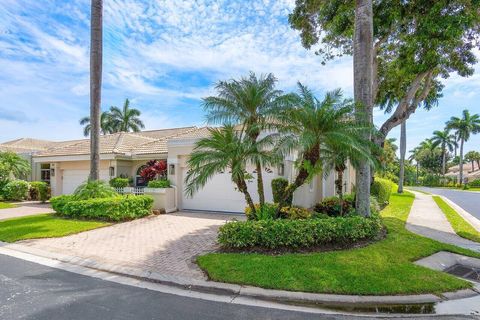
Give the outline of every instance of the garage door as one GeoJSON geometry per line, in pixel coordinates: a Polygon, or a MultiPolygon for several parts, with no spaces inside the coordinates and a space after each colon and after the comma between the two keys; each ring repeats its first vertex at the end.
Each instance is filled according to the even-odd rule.
{"type": "MultiPolygon", "coordinates": [[[[236,190],[236,187],[232,181],[230,173],[225,172],[216,175],[200,190],[195,193],[193,197],[189,197],[183,193],[182,208],[188,210],[200,210],[224,212],[244,212],[244,210],[247,205],[243,193],[236,190]]],[[[274,177],[272,170],[266,170],[263,175],[264,181],[266,200],[268,202],[272,202],[271,181],[274,177]]],[[[256,180],[248,182],[248,189],[254,201],[258,203],[258,196],[256,184],[256,180]]],[[[183,177],[183,181],[185,181],[186,171],[184,169],[183,177]]],[[[253,174],[252,170],[248,171],[253,174]]]]}
{"type": "MultiPolygon", "coordinates": [[[[63,174],[62,176],[63,180],[62,193],[65,194],[72,194],[78,186],[87,180],[89,175],[89,170],[63,170],[63,174]]],[[[109,175],[108,170],[100,170],[100,179],[107,181],[109,180],[109,175]]]]}

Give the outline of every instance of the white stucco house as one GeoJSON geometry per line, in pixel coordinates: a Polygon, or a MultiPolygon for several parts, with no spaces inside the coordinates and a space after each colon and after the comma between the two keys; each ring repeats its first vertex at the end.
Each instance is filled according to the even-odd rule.
{"type": "MultiPolygon", "coordinates": [[[[133,178],[134,186],[143,187],[144,183],[139,174],[149,160],[167,160],[168,177],[175,189],[175,202],[178,210],[201,210],[225,212],[242,212],[246,206],[243,194],[236,190],[228,172],[219,173],[210,180],[205,187],[190,198],[184,192],[184,180],[188,171],[187,160],[197,140],[210,134],[207,127],[186,127],[147,131],[136,133],[117,133],[100,136],[100,178],[107,181],[114,177],[121,176],[127,176],[133,178]]],[[[35,177],[35,180],[42,180],[49,181],[53,195],[68,194],[72,193],[76,187],[88,179],[89,169],[90,147],[88,139],[57,142],[47,148],[31,153],[32,165],[50,173],[35,177]]],[[[310,207],[325,197],[335,195],[335,172],[326,177],[318,176],[295,192],[294,199],[294,204],[306,207],[310,207]]],[[[283,165],[273,168],[264,168],[264,173],[266,200],[272,202],[271,180],[278,177],[284,177],[292,181],[295,174],[294,159],[285,159],[283,165]]],[[[344,175],[344,184],[345,192],[350,192],[355,179],[355,171],[349,166],[344,175]]],[[[258,195],[256,191],[256,181],[249,181],[249,189],[254,200],[258,201],[258,195]]],[[[255,177],[254,168],[246,168],[255,177]]]]}

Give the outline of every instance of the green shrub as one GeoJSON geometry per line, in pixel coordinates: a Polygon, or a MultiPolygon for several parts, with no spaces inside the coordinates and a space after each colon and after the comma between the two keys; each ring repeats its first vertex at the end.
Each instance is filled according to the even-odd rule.
{"type": "Polygon", "coordinates": [[[289,219],[293,220],[298,219],[308,219],[312,217],[312,211],[309,210],[304,208],[296,207],[283,207],[280,211],[280,217],[284,219],[289,219]]]}
{"type": "Polygon", "coordinates": [[[248,205],[244,211],[246,215],[248,220],[263,220],[274,219],[278,205],[274,204],[266,203],[265,204],[262,209],[259,204],[255,204],[255,214],[253,214],[251,209],[248,205]]]}
{"type": "Polygon", "coordinates": [[[125,221],[143,217],[149,215],[151,212],[153,204],[153,198],[149,196],[114,196],[116,197],[102,198],[97,198],[86,200],[72,200],[72,198],[53,199],[56,204],[51,204],[59,215],[71,218],[77,218],[110,221],[125,221]]]}
{"type": "Polygon", "coordinates": [[[115,190],[103,181],[100,180],[96,181],[89,181],[85,182],[78,187],[74,192],[74,196],[75,200],[85,200],[97,198],[105,198],[117,196],[119,194],[115,190]]]}
{"type": "Polygon", "coordinates": [[[171,184],[169,180],[165,179],[160,179],[162,180],[153,180],[148,182],[148,188],[170,188],[171,186],[171,184]]]}
{"type": "MultiPolygon", "coordinates": [[[[339,197],[336,196],[332,197],[328,197],[324,198],[321,202],[316,204],[314,207],[314,211],[316,212],[325,214],[329,216],[335,217],[340,215],[341,202],[339,197]]],[[[346,194],[343,198],[343,215],[348,214],[354,210],[355,206],[355,200],[353,194],[346,194]]]]}
{"type": "Polygon", "coordinates": [[[375,178],[375,180],[371,187],[371,195],[375,197],[377,200],[380,206],[383,206],[389,203],[389,201],[392,191],[393,186],[394,188],[394,183],[389,180],[379,178],[375,178]]]}
{"type": "MultiPolygon", "coordinates": [[[[286,189],[289,183],[287,179],[283,178],[276,178],[271,181],[272,190],[273,198],[274,203],[279,203],[283,197],[285,189],[286,189]]],[[[293,196],[290,196],[287,200],[287,204],[291,205],[293,200],[293,196]]]]}
{"type": "Polygon", "coordinates": [[[45,202],[49,199],[50,196],[49,187],[47,183],[42,181],[34,181],[30,183],[29,194],[29,198],[32,200],[40,201],[45,202]]]}
{"type": "Polygon", "coordinates": [[[50,203],[53,209],[54,210],[58,213],[63,213],[63,209],[66,204],[74,200],[74,196],[72,195],[61,195],[59,196],[53,197],[50,199],[50,203]]]}
{"type": "Polygon", "coordinates": [[[476,179],[474,180],[470,182],[469,182],[468,186],[469,184],[469,187],[478,187],[476,188],[480,187],[480,179],[476,179]]]}
{"type": "Polygon", "coordinates": [[[124,188],[129,186],[129,179],[127,178],[115,177],[117,178],[114,178],[109,181],[109,185],[114,188],[124,188]]]}
{"type": "Polygon", "coordinates": [[[28,182],[21,180],[12,180],[5,185],[2,190],[2,194],[4,199],[12,201],[19,201],[24,200],[27,198],[28,194],[29,186],[28,182]]]}
{"type": "Polygon", "coordinates": [[[227,223],[220,228],[218,238],[219,243],[226,249],[243,249],[256,248],[269,249],[292,248],[304,248],[317,247],[327,245],[347,245],[352,244],[360,240],[371,239],[375,238],[379,233],[382,227],[381,221],[377,214],[370,218],[366,218],[358,216],[354,216],[318,219],[310,219],[292,220],[286,219],[251,221],[237,221],[227,223]]]}

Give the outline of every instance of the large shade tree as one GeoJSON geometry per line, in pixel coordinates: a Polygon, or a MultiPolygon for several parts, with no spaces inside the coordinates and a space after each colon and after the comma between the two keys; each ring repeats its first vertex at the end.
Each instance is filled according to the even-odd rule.
{"type": "Polygon", "coordinates": [[[480,115],[476,114],[472,114],[467,110],[463,110],[461,117],[452,117],[447,123],[447,128],[450,129],[455,130],[460,141],[460,145],[459,150],[460,154],[459,173],[459,183],[463,185],[463,168],[464,156],[463,152],[465,142],[468,141],[472,134],[480,133],[480,115]]]}
{"type": "Polygon", "coordinates": [[[138,132],[145,127],[143,123],[140,119],[141,112],[135,108],[131,108],[129,99],[127,98],[124,103],[122,109],[115,106],[111,106],[109,113],[110,113],[111,121],[113,126],[117,132],[130,132],[128,131],[138,132]]]}

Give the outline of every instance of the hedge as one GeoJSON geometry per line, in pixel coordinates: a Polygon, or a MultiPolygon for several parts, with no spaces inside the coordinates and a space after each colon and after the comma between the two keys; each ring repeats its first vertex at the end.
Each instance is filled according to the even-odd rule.
{"type": "Polygon", "coordinates": [[[165,179],[160,179],[162,180],[153,180],[148,182],[148,188],[170,188],[171,186],[171,184],[169,180],[165,179]]]}
{"type": "Polygon", "coordinates": [[[382,206],[388,204],[392,191],[393,186],[394,188],[394,183],[389,180],[379,178],[375,178],[375,180],[371,187],[371,195],[375,197],[380,205],[382,206]]]}
{"type": "Polygon", "coordinates": [[[28,196],[29,185],[28,182],[21,180],[12,180],[5,185],[2,190],[2,195],[4,199],[12,201],[18,201],[25,200],[28,196]]]}
{"type": "Polygon", "coordinates": [[[369,218],[357,216],[352,216],[331,218],[294,220],[283,219],[254,221],[240,221],[230,222],[220,227],[218,240],[222,247],[226,249],[245,249],[256,248],[265,249],[298,248],[305,248],[318,247],[328,245],[347,245],[352,244],[360,240],[372,239],[376,237],[382,228],[381,221],[377,214],[369,218]]]}
{"type": "Polygon", "coordinates": [[[467,184],[471,187],[480,187],[480,179],[476,179],[472,181],[467,184]]]}
{"type": "Polygon", "coordinates": [[[34,181],[30,183],[29,196],[31,200],[38,200],[44,202],[48,200],[50,196],[50,192],[49,188],[50,188],[46,182],[40,181],[34,181]]]}
{"type": "Polygon", "coordinates": [[[114,188],[124,188],[129,186],[129,179],[127,178],[115,177],[117,178],[112,178],[109,182],[110,186],[114,188]]]}
{"type": "Polygon", "coordinates": [[[59,215],[72,218],[78,218],[99,220],[112,221],[125,221],[143,217],[150,214],[153,206],[153,198],[149,196],[118,196],[106,198],[98,198],[86,200],[74,200],[73,196],[66,195],[57,197],[51,199],[52,207],[59,215]]]}

